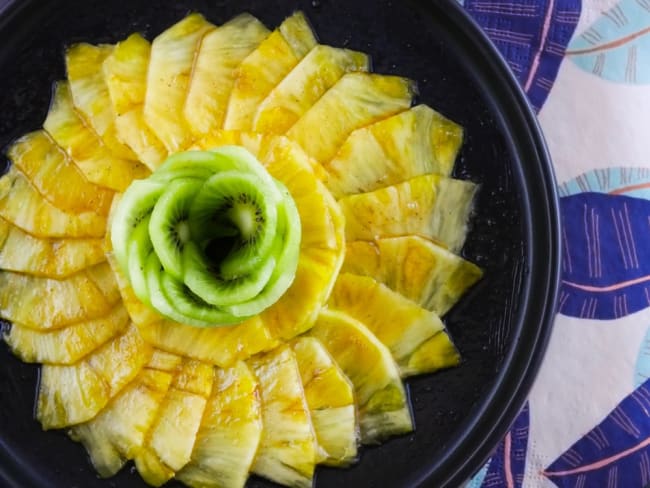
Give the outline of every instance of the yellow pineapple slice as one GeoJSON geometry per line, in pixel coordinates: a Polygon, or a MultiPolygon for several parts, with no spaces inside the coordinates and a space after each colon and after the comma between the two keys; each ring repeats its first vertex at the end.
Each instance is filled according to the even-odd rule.
{"type": "Polygon", "coordinates": [[[91,211],[102,216],[108,215],[114,193],[106,189],[89,182],[74,163],[70,160],[64,151],[43,131],[36,131],[22,137],[12,144],[8,151],[8,156],[16,168],[22,172],[46,199],[59,209],[71,213],[81,213],[91,211]]]}
{"type": "Polygon", "coordinates": [[[352,273],[370,276],[423,307],[442,316],[458,301],[465,291],[481,278],[482,272],[477,266],[428,240],[417,236],[404,236],[406,237],[385,238],[372,242],[368,241],[347,242],[347,250],[342,270],[352,273]]]}
{"type": "Polygon", "coordinates": [[[339,200],[346,222],[345,236],[348,241],[361,240],[371,240],[383,237],[395,237],[413,234],[428,238],[442,243],[454,253],[459,252],[464,243],[467,231],[467,224],[477,186],[472,182],[433,175],[423,175],[398,184],[365,193],[347,196],[339,200]]]}
{"type": "Polygon", "coordinates": [[[301,145],[307,153],[321,163],[328,161],[333,157],[352,131],[409,108],[416,86],[409,80],[399,77],[357,72],[346,74],[315,103],[287,132],[287,136],[301,145]]]}
{"type": "Polygon", "coordinates": [[[192,360],[184,360],[179,371],[175,376],[160,406],[155,419],[146,435],[142,448],[138,450],[134,458],[138,470],[145,481],[154,486],[159,486],[174,476],[175,472],[184,467],[190,460],[196,437],[212,387],[214,373],[211,365],[192,360]]]}
{"type": "Polygon", "coordinates": [[[250,369],[241,361],[230,369],[216,369],[212,393],[207,403],[202,422],[197,435],[190,462],[175,477],[190,487],[199,488],[243,487],[247,478],[262,435],[262,418],[258,384],[250,369]]]}
{"type": "Polygon", "coordinates": [[[43,331],[29,328],[16,323],[12,324],[10,330],[4,335],[4,339],[12,350],[14,354],[26,362],[34,362],[69,365],[76,362],[124,330],[128,324],[129,320],[128,314],[122,305],[118,305],[107,315],[98,319],[84,321],[70,325],[64,328],[43,331]]]}
{"type": "Polygon", "coordinates": [[[461,127],[425,105],[418,105],[410,109],[365,127],[353,131],[331,161],[323,163],[329,175],[326,181],[328,188],[338,197],[350,194],[368,192],[390,185],[396,184],[424,174],[450,175],[463,138],[463,131],[461,127]]]}
{"type": "Polygon", "coordinates": [[[147,177],[150,172],[145,166],[138,162],[115,156],[94,131],[88,126],[83,118],[76,111],[73,104],[70,88],[67,82],[59,82],[55,84],[54,96],[48,114],[43,126],[60,147],[64,149],[69,156],[79,168],[88,181],[112,190],[123,191],[128,187],[132,180],[147,177]]]}
{"type": "Polygon", "coordinates": [[[117,157],[134,160],[138,157],[123,143],[118,138],[115,125],[116,114],[113,107],[106,82],[105,82],[102,68],[105,60],[113,51],[114,47],[110,45],[102,45],[96,46],[85,43],[80,43],[67,48],[65,56],[69,85],[75,107],[80,111],[111,152],[117,157]]]}
{"type": "Polygon", "coordinates": [[[103,271],[108,268],[107,263],[102,263],[63,280],[36,277],[5,271],[0,272],[0,316],[5,319],[38,330],[44,330],[60,328],[80,321],[103,317],[111,311],[119,299],[119,290],[110,288],[103,289],[99,286],[109,286],[108,282],[100,282],[93,270],[103,271]]]}
{"type": "Polygon", "coordinates": [[[258,107],[253,124],[253,129],[258,132],[284,134],[311,108],[318,99],[334,85],[346,72],[355,71],[367,71],[369,67],[369,59],[366,54],[345,49],[339,49],[324,45],[316,45],[270,93],[258,107]]]}
{"type": "Polygon", "coordinates": [[[64,212],[45,199],[15,167],[11,167],[8,172],[0,178],[0,217],[32,235],[39,237],[100,237],[104,235],[106,224],[106,217],[89,211],[76,214],[64,212]]]}
{"type": "Polygon", "coordinates": [[[144,435],[152,423],[173,377],[170,373],[153,369],[144,368],[133,381],[122,390],[94,419],[72,428],[69,433],[73,440],[83,443],[98,474],[103,477],[113,476],[121,469],[128,459],[132,459],[143,441],[144,435]]]}
{"type": "Polygon", "coordinates": [[[103,66],[104,76],[116,116],[115,123],[118,138],[126,144],[149,169],[154,170],[164,161],[168,154],[164,146],[144,120],[143,111],[147,82],[147,77],[151,48],[150,43],[139,34],[133,34],[125,40],[116,44],[114,50],[105,60],[103,66]]]}
{"type": "Polygon", "coordinates": [[[171,154],[187,147],[191,141],[191,132],[182,116],[184,105],[191,79],[195,56],[204,35],[215,27],[199,14],[191,14],[169,28],[154,39],[151,49],[143,113],[145,121],[171,154]]]}
{"type": "Polygon", "coordinates": [[[145,435],[154,421],[160,405],[171,383],[174,374],[183,358],[154,350],[149,362],[129,384],[119,392],[97,416],[85,423],[75,426],[68,432],[73,440],[83,443],[91,459],[93,465],[102,477],[109,477],[117,473],[128,460],[133,458],[143,445],[145,435]]]}
{"type": "Polygon", "coordinates": [[[340,467],[349,465],[356,460],[359,430],[354,397],[353,386],[320,342],[312,337],[299,337],[291,345],[296,358],[318,446],[317,463],[340,467]]]}
{"type": "Polygon", "coordinates": [[[261,42],[259,46],[245,58],[236,70],[235,79],[231,93],[223,126],[229,130],[251,130],[254,116],[260,103],[271,91],[298,63],[316,44],[316,39],[303,13],[298,11],[286,19],[280,26],[261,42]]]}
{"type": "Polygon", "coordinates": [[[459,365],[460,356],[450,340],[440,319],[436,314],[425,309],[382,284],[369,277],[345,273],[341,273],[338,278],[328,304],[330,309],[339,310],[362,322],[390,351],[400,370],[402,377],[431,372],[444,368],[459,365]]]}
{"type": "Polygon", "coordinates": [[[359,415],[362,443],[367,444],[376,443],[390,436],[412,432],[413,427],[405,390],[401,380],[398,368],[389,351],[363,324],[344,313],[324,310],[320,314],[309,335],[320,340],[336,362],[353,384],[359,415]]]}
{"type": "Polygon", "coordinates": [[[44,239],[31,236],[0,217],[0,269],[29,274],[42,277],[62,279],[105,260],[102,240],[98,238],[66,239],[44,239]]]}
{"type": "Polygon", "coordinates": [[[80,361],[72,365],[43,365],[41,372],[36,414],[44,430],[65,427],[90,420],[125,386],[133,379],[147,362],[152,352],[151,348],[142,340],[135,327],[129,326],[125,332],[104,345],[80,361]]]}
{"type": "Polygon", "coordinates": [[[269,33],[265,26],[251,14],[241,14],[204,36],[194,64],[189,90],[184,108],[184,115],[194,135],[203,135],[222,127],[236,74],[236,69],[242,61],[269,33]]]}
{"type": "Polygon", "coordinates": [[[258,452],[253,464],[252,472],[278,483],[296,487],[311,487],[316,459],[316,442],[295,356],[288,346],[284,345],[265,355],[252,358],[249,362],[259,383],[262,409],[263,430],[258,452]]]}

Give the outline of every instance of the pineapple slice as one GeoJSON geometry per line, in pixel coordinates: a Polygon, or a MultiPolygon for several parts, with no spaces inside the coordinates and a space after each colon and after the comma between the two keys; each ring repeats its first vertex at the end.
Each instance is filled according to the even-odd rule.
{"type": "Polygon", "coordinates": [[[344,313],[324,310],[320,314],[309,335],[320,340],[352,383],[358,407],[362,444],[374,444],[390,436],[412,432],[413,426],[405,390],[401,380],[398,368],[389,351],[363,324],[344,313]]]}
{"type": "Polygon", "coordinates": [[[265,355],[254,357],[249,362],[259,383],[262,406],[263,429],[259,449],[252,468],[252,472],[278,483],[296,487],[311,487],[316,459],[316,442],[295,356],[288,346],[284,345],[265,355]]]}
{"type": "Polygon", "coordinates": [[[236,74],[236,69],[245,57],[250,54],[269,33],[265,26],[250,14],[241,14],[203,37],[194,65],[189,90],[184,108],[184,115],[194,135],[204,135],[222,127],[236,74]]]}
{"type": "Polygon", "coordinates": [[[61,279],[66,278],[88,267],[105,261],[102,239],[43,239],[31,236],[0,217],[0,269],[29,274],[42,277],[61,279]]]}
{"type": "Polygon", "coordinates": [[[138,450],[134,458],[138,470],[145,481],[154,486],[159,486],[173,477],[175,473],[186,465],[190,460],[196,437],[213,383],[213,366],[193,360],[184,360],[180,370],[176,375],[160,406],[157,416],[146,435],[142,448],[138,450]]]}
{"type": "Polygon", "coordinates": [[[181,116],[190,83],[195,56],[204,35],[215,27],[199,14],[191,14],[169,28],[154,39],[151,50],[143,112],[144,120],[171,154],[187,147],[191,141],[191,132],[181,116]]]}
{"type": "Polygon", "coordinates": [[[69,85],[75,107],[80,111],[111,152],[117,157],[127,159],[134,160],[138,157],[124,144],[118,139],[115,124],[116,114],[113,108],[107,85],[105,81],[102,68],[105,60],[113,51],[114,47],[110,45],[103,45],[95,46],[85,43],[79,43],[67,49],[65,56],[69,85]]]}
{"type": "Polygon", "coordinates": [[[329,175],[326,181],[328,188],[338,197],[346,195],[371,191],[390,185],[397,184],[420,175],[431,174],[450,175],[463,138],[463,129],[426,105],[419,105],[401,113],[352,132],[333,159],[323,164],[329,175]]]}
{"type": "Polygon", "coordinates": [[[465,240],[469,215],[472,209],[473,199],[477,186],[471,182],[434,175],[423,175],[404,182],[367,193],[348,196],[338,200],[346,219],[345,233],[347,241],[362,240],[371,240],[383,237],[394,237],[412,234],[422,236],[442,243],[454,253],[459,252],[465,240]]]}
{"type": "Polygon", "coordinates": [[[25,176],[12,166],[7,173],[0,178],[0,217],[27,232],[37,237],[100,237],[104,235],[106,224],[106,217],[89,211],[77,214],[67,213],[57,208],[43,197],[29,182],[25,176]]]}
{"type": "Polygon", "coordinates": [[[369,71],[369,59],[366,54],[345,49],[339,49],[324,45],[316,45],[270,93],[258,107],[253,124],[253,130],[264,133],[273,133],[284,134],[296,123],[305,112],[346,73],[352,71],[369,71]]]}
{"type": "Polygon", "coordinates": [[[126,144],[149,169],[154,170],[165,160],[168,154],[164,146],[144,120],[143,111],[147,82],[147,77],[151,48],[150,43],[138,34],[133,34],[123,41],[118,43],[111,54],[105,60],[103,66],[104,77],[116,116],[115,123],[118,138],[126,144]]]}
{"type": "Polygon", "coordinates": [[[302,12],[297,12],[284,20],[280,27],[274,31],[252,52],[244,59],[236,71],[234,84],[232,89],[224,122],[224,128],[230,130],[251,130],[255,114],[259,105],[271,91],[298,63],[316,44],[316,39],[302,12]]]}
{"type": "Polygon", "coordinates": [[[84,120],[75,110],[68,82],[58,82],[55,86],[53,99],[43,127],[62,149],[63,148],[89,181],[103,187],[114,190],[123,191],[128,187],[132,180],[147,177],[150,172],[146,167],[138,162],[121,158],[114,155],[93,130],[89,128],[84,120]]]}
{"type": "Polygon", "coordinates": [[[312,337],[300,337],[291,344],[296,358],[318,446],[317,463],[340,467],[349,465],[356,460],[359,434],[358,421],[356,416],[353,386],[334,361],[320,342],[312,337]]]}
{"type": "Polygon", "coordinates": [[[36,131],[23,136],[12,144],[8,151],[8,156],[14,166],[20,170],[46,199],[59,209],[73,214],[91,211],[105,217],[110,208],[114,193],[106,189],[89,182],[74,163],[70,160],[64,151],[43,131],[36,131]]]}
{"type": "Polygon", "coordinates": [[[287,136],[301,145],[307,153],[321,163],[331,160],[352,131],[409,108],[415,89],[414,83],[404,78],[358,72],[346,74],[313,105],[287,132],[287,136]]]}
{"type": "Polygon", "coordinates": [[[328,304],[330,309],[339,310],[362,322],[390,351],[400,370],[402,377],[431,372],[444,368],[459,365],[460,356],[450,340],[440,319],[436,314],[425,309],[382,284],[369,277],[343,273],[338,278],[328,304]]]}
{"type": "Polygon", "coordinates": [[[129,326],[124,333],[101,347],[79,362],[68,366],[43,364],[40,377],[36,416],[45,430],[64,427],[84,422],[92,418],[125,386],[134,378],[149,359],[152,353],[151,348],[142,340],[135,327],[129,326]]]}
{"type": "Polygon", "coordinates": [[[347,250],[342,271],[369,276],[420,305],[442,316],[458,301],[465,291],[481,278],[482,272],[477,266],[428,240],[417,236],[400,237],[379,239],[375,242],[357,241],[347,243],[347,250]]]}
{"type": "Polygon", "coordinates": [[[148,368],[142,370],[96,417],[85,423],[75,426],[68,432],[72,439],[83,444],[89,454],[92,464],[101,477],[109,477],[114,475],[121,469],[128,459],[132,459],[144,441],[144,436],[153,422],[163,399],[171,383],[172,373],[148,368]]]}
{"type": "Polygon", "coordinates": [[[85,423],[74,426],[69,432],[70,437],[75,441],[83,443],[90,456],[93,465],[102,477],[109,477],[117,473],[128,459],[132,459],[141,447],[145,436],[153,422],[164,397],[171,383],[174,373],[182,361],[181,357],[155,350],[146,366],[96,417],[85,423]]]}
{"type": "Polygon", "coordinates": [[[119,290],[111,288],[103,289],[99,286],[109,286],[108,282],[101,283],[90,271],[95,270],[103,271],[109,267],[105,262],[62,280],[56,280],[4,271],[0,272],[0,317],[13,322],[38,330],[56,329],[78,322],[105,316],[111,311],[119,299],[119,290]]]}
{"type": "Polygon", "coordinates": [[[78,361],[112,338],[124,331],[130,320],[124,307],[120,304],[107,315],[98,319],[79,322],[60,329],[40,331],[14,323],[8,332],[4,335],[4,339],[15,355],[25,362],[34,362],[69,365],[78,361]]]}
{"type": "Polygon", "coordinates": [[[262,414],[257,382],[251,371],[242,361],[231,368],[215,370],[214,385],[204,413],[203,419],[197,435],[191,461],[175,477],[190,487],[213,488],[227,487],[232,488],[244,486],[262,435],[262,414]]]}

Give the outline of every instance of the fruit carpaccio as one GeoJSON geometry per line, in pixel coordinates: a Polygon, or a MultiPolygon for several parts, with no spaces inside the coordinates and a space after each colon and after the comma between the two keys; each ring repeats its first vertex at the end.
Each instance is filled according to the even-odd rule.
{"type": "MultiPolygon", "coordinates": [[[[246,12],[218,27],[194,12],[149,41],[136,33],[114,45],[76,44],[65,51],[68,80],[57,82],[43,128],[19,138],[7,151],[13,166],[0,179],[0,316],[9,323],[3,339],[23,361],[43,363],[36,412],[44,429],[63,428],[86,448],[100,476],[109,478],[132,460],[145,482],[157,486],[173,478],[193,487],[241,487],[251,472],[288,486],[310,487],[317,464],[342,467],[356,462],[359,444],[373,444],[413,429],[403,378],[457,365],[460,357],[440,319],[481,276],[481,269],[457,255],[464,243],[476,185],[450,177],[463,135],[461,127],[425,105],[412,106],[417,84],[405,78],[372,73],[367,54],[319,44],[304,15],[297,11],[272,31],[246,12]],[[196,312],[196,290],[209,296],[214,281],[235,280],[264,268],[251,251],[268,245],[262,218],[254,226],[246,215],[236,221],[248,230],[245,248],[227,265],[216,267],[197,258],[208,246],[187,253],[189,235],[204,243],[219,223],[191,205],[195,201],[229,203],[193,183],[193,169],[178,163],[177,154],[187,152],[244,151],[260,165],[263,176],[245,180],[216,170],[211,173],[255,212],[269,193],[264,181],[275,181],[296,206],[280,232],[294,226],[295,252],[266,274],[283,282],[282,291],[265,295],[264,306],[224,304],[237,321],[215,311],[196,312]],[[134,194],[140,195],[135,213],[120,211],[134,194]],[[177,196],[165,198],[158,214],[150,211],[167,188],[177,196]],[[183,312],[199,315],[202,328],[183,320],[183,312]],[[195,291],[177,279],[192,271],[195,291]],[[151,243],[145,235],[153,226],[160,230],[151,243]],[[197,219],[178,224],[194,211],[197,219]]],[[[278,220],[274,209],[267,220],[278,220]]]]}

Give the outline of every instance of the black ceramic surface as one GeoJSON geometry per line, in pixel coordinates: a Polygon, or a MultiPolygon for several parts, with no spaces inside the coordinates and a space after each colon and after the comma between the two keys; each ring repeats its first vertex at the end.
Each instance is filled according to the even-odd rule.
{"type": "MultiPolygon", "coordinates": [[[[20,135],[40,127],[47,112],[52,82],[64,77],[63,47],[77,41],[115,42],[138,30],[150,39],[191,11],[200,11],[211,21],[218,24],[243,11],[250,11],[272,28],[298,8],[306,13],[323,43],[370,52],[376,72],[404,75],[418,81],[420,99],[466,127],[466,137],[455,175],[481,183],[476,214],[463,254],[486,270],[484,279],[445,319],[464,360],[461,367],[408,381],[416,428],[415,434],[394,439],[377,448],[363,448],[360,462],[349,470],[317,469],[316,487],[353,486],[458,486],[477,470],[496,445],[521,406],[540,361],[550,329],[556,294],[559,256],[557,204],[550,165],[538,127],[517,85],[493,47],[453,0],[308,0],[272,2],[265,0],[131,0],[127,1],[89,0],[0,0],[0,146],[5,146],[20,135]]],[[[69,440],[63,432],[43,432],[32,416],[39,368],[17,361],[2,343],[0,347],[0,486],[39,487],[138,487],[145,486],[130,465],[111,480],[98,480],[81,446],[69,440]]],[[[254,477],[248,484],[257,488],[270,484],[254,477]]]]}

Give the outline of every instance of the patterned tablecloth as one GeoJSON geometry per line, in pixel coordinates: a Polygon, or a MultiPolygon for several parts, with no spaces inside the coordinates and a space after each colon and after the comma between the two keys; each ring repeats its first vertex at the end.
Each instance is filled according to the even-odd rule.
{"type": "Polygon", "coordinates": [[[487,464],[468,485],[472,487],[502,487],[633,488],[650,486],[650,0],[465,0],[464,6],[482,26],[508,60],[537,112],[554,162],[561,198],[563,257],[559,312],[547,354],[526,406],[487,464]]]}

